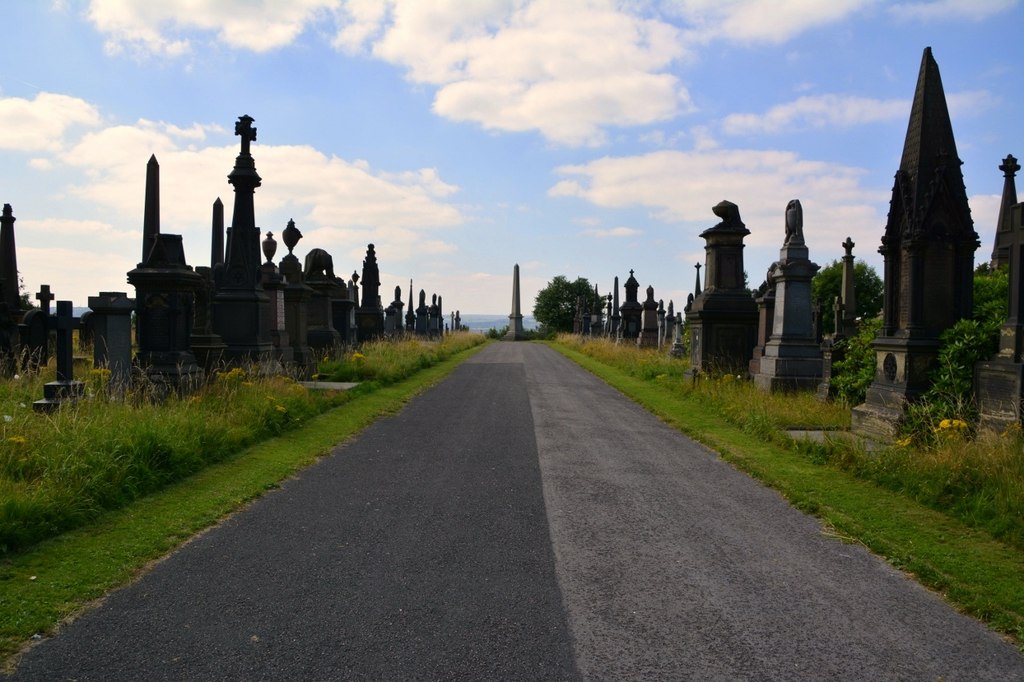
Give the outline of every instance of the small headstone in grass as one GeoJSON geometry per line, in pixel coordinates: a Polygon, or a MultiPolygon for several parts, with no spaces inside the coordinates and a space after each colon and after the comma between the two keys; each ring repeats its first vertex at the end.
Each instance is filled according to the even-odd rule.
{"type": "Polygon", "coordinates": [[[109,390],[116,392],[125,388],[130,384],[132,376],[132,344],[131,315],[135,308],[135,300],[128,298],[126,292],[102,292],[96,296],[92,296],[88,299],[94,331],[93,346],[94,367],[108,369],[111,373],[109,381],[109,390]]]}
{"type": "Polygon", "coordinates": [[[51,412],[63,403],[76,401],[84,394],[84,384],[80,381],[75,381],[73,377],[73,331],[78,323],[73,314],[73,303],[69,301],[57,301],[57,313],[53,323],[57,333],[57,346],[56,351],[57,367],[56,380],[44,385],[44,398],[33,403],[33,408],[40,412],[51,412]]]}

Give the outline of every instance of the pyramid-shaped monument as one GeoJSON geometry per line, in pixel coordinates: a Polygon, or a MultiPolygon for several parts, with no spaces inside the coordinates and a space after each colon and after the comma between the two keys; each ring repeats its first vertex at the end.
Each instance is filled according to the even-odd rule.
{"type": "Polygon", "coordinates": [[[980,243],[975,232],[938,67],[929,48],[925,49],[922,60],[900,167],[896,174],[887,223],[879,252],[884,256],[883,328],[873,344],[876,354],[876,377],[867,392],[866,402],[853,410],[853,430],[885,439],[896,434],[908,404],[930,387],[929,375],[936,363],[940,334],[960,319],[972,315],[974,253],[980,243]]]}

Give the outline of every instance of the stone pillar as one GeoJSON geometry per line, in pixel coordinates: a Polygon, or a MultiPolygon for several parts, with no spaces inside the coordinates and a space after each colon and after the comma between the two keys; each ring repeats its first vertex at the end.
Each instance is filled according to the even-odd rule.
{"type": "Polygon", "coordinates": [[[743,239],[749,232],[740,218],[738,207],[731,202],[722,201],[711,210],[723,221],[700,234],[706,241],[705,286],[689,305],[686,316],[690,331],[690,347],[691,367],[697,372],[723,372],[732,374],[747,372],[757,333],[757,306],[745,287],[743,260],[743,239]]]}
{"type": "Polygon", "coordinates": [[[765,391],[816,389],[822,373],[821,354],[812,317],[811,280],[820,267],[809,260],[802,229],[803,225],[802,210],[799,200],[791,200],[786,209],[786,238],[778,261],[772,266],[775,289],[774,317],[771,335],[765,345],[764,354],[760,359],[759,372],[753,377],[756,386],[765,391]]]}
{"type": "Polygon", "coordinates": [[[362,278],[362,296],[361,303],[355,313],[358,342],[364,342],[377,338],[383,334],[384,326],[384,318],[379,301],[379,290],[380,282],[379,269],[373,243],[367,246],[366,256],[363,261],[362,278]]]}
{"type": "Polygon", "coordinates": [[[659,344],[658,303],[654,298],[654,291],[653,286],[648,286],[646,293],[646,298],[642,306],[641,329],[636,342],[638,348],[657,348],[659,344]]]}
{"type": "Polygon", "coordinates": [[[639,284],[634,275],[634,271],[630,269],[630,276],[624,284],[626,301],[619,307],[620,317],[620,327],[621,331],[620,338],[634,343],[641,332],[641,318],[643,306],[638,299],[639,284]]]}
{"type": "Polygon", "coordinates": [[[76,321],[73,316],[73,303],[69,301],[58,301],[56,318],[52,321],[57,333],[57,344],[56,355],[57,363],[56,380],[44,385],[44,398],[33,403],[34,410],[40,412],[52,412],[65,402],[73,402],[84,396],[84,383],[73,378],[73,331],[76,325],[76,321]]]}

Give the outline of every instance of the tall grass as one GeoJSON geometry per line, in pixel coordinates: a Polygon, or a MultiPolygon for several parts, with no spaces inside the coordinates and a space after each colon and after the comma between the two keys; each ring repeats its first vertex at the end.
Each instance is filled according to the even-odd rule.
{"type": "Polygon", "coordinates": [[[788,429],[846,429],[850,423],[850,408],[845,402],[821,403],[811,393],[766,394],[741,378],[728,375],[693,379],[685,361],[673,359],[663,352],[643,351],[627,345],[617,346],[607,341],[564,335],[557,342],[635,377],[651,381],[676,394],[693,398],[703,408],[717,411],[742,430],[779,443],[787,443],[815,463],[835,467],[913,499],[975,527],[1020,550],[1024,550],[1024,440],[1019,429],[999,436],[973,437],[968,423],[955,419],[944,419],[931,426],[929,439],[904,438],[882,449],[870,449],[841,432],[821,443],[790,440],[783,432],[788,429]]]}
{"type": "MultiPolygon", "coordinates": [[[[42,384],[54,378],[51,370],[0,383],[0,556],[95,519],[102,511],[119,507],[234,454],[255,443],[291,430],[306,420],[375,387],[370,380],[354,392],[309,390],[286,376],[263,376],[238,368],[216,374],[201,390],[187,397],[171,397],[159,403],[150,399],[144,389],[114,395],[104,389],[109,372],[95,369],[87,375],[88,399],[65,405],[51,414],[33,413],[31,402],[42,397],[42,384]]],[[[392,381],[485,340],[480,335],[460,334],[458,339],[440,342],[366,343],[360,351],[359,369],[349,379],[392,381]]],[[[352,362],[350,351],[344,361],[328,360],[325,364],[352,362]]]]}
{"type": "Polygon", "coordinates": [[[402,380],[420,369],[429,367],[462,351],[485,342],[484,335],[468,332],[458,332],[445,335],[441,340],[431,340],[423,337],[407,336],[399,340],[367,342],[355,349],[321,363],[317,379],[325,381],[372,381],[386,385],[402,380]]]}

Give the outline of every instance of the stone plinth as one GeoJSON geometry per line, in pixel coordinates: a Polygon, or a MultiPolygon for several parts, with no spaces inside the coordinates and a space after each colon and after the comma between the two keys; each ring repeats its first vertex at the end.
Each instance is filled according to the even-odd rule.
{"type": "Polygon", "coordinates": [[[111,373],[109,384],[111,390],[118,391],[130,385],[132,377],[132,340],[131,317],[136,305],[135,300],[128,298],[126,292],[102,292],[98,295],[87,298],[91,310],[94,335],[93,346],[94,367],[108,369],[111,373]]]}

